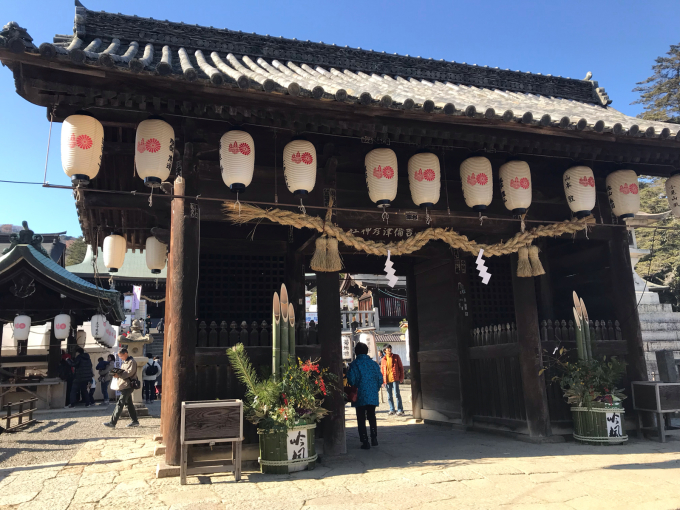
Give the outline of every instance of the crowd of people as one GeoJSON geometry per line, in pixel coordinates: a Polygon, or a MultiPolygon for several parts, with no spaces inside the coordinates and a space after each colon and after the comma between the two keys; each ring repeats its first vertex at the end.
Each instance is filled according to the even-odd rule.
{"type": "MultiPolygon", "coordinates": [[[[89,407],[95,405],[95,392],[98,384],[102,397],[102,404],[108,406],[110,402],[110,392],[115,391],[119,403],[123,394],[120,384],[112,384],[113,379],[125,379],[133,381],[137,379],[137,362],[122,348],[118,354],[118,361],[113,354],[109,354],[106,359],[99,357],[94,368],[90,356],[82,347],[78,346],[74,350],[72,355],[63,350],[59,370],[59,377],[66,383],[65,402],[65,407],[72,408],[79,404],[89,407]],[[128,377],[122,377],[116,373],[125,370],[128,377]],[[134,364],[134,371],[130,370],[134,364]]],[[[146,404],[150,404],[160,399],[162,388],[162,367],[159,357],[149,354],[142,370],[143,385],[142,390],[143,398],[146,404]]],[[[133,389],[129,393],[131,397],[133,389]]]]}
{"type": "Polygon", "coordinates": [[[346,384],[345,392],[356,411],[359,435],[362,450],[378,446],[377,431],[376,409],[379,405],[379,394],[381,387],[385,386],[388,394],[389,411],[388,415],[404,416],[403,405],[399,387],[404,381],[404,368],[400,357],[392,352],[391,344],[384,347],[384,351],[380,351],[380,359],[379,364],[368,356],[368,346],[363,343],[358,343],[355,347],[355,359],[348,367],[346,373],[346,384]],[[370,432],[370,443],[369,440],[369,432],[366,427],[366,420],[368,420],[370,432]]]}

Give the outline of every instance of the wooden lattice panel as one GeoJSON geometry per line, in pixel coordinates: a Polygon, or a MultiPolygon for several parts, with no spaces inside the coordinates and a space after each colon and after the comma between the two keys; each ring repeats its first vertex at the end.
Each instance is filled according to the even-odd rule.
{"type": "Polygon", "coordinates": [[[245,321],[249,324],[256,320],[259,324],[263,320],[271,321],[271,310],[273,293],[279,291],[285,277],[285,257],[274,255],[246,255],[203,253],[200,259],[200,273],[198,295],[198,315],[200,319],[207,321],[238,320],[245,321]]]}
{"type": "Polygon", "coordinates": [[[511,260],[509,256],[496,257],[485,258],[485,263],[491,276],[488,285],[484,285],[477,273],[474,259],[468,259],[467,266],[470,273],[470,294],[469,301],[474,328],[497,324],[511,323],[515,321],[515,315],[513,295],[511,267],[511,260]]]}

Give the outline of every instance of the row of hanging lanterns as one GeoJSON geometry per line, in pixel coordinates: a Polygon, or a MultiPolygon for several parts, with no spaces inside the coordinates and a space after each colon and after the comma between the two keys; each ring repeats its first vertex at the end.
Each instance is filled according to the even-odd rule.
{"type": "MultiPolygon", "coordinates": [[[[13,336],[15,341],[24,341],[28,339],[31,325],[31,317],[24,314],[20,314],[15,317],[13,323],[13,336]]],[[[54,335],[57,339],[62,340],[67,339],[69,335],[71,324],[71,318],[69,314],[57,314],[54,319],[54,335]]]]}
{"type": "MultiPolygon", "coordinates": [[[[103,252],[104,264],[108,271],[112,273],[118,272],[123,265],[127,248],[126,240],[123,236],[116,234],[111,234],[104,239],[103,246],[103,252]]],[[[145,252],[146,264],[152,274],[160,274],[166,264],[167,256],[167,245],[152,236],[147,238],[145,245],[145,252]]]]}

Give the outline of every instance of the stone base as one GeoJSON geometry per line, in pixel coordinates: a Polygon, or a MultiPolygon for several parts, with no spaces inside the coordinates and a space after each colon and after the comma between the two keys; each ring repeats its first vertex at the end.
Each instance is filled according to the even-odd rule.
{"type": "Polygon", "coordinates": [[[158,434],[153,436],[153,440],[157,442],[162,442],[163,440],[163,439],[162,435],[158,434]]]}
{"type": "Polygon", "coordinates": [[[156,445],[154,448],[154,456],[158,456],[165,455],[166,450],[166,446],[164,445],[156,445]]]}
{"type": "Polygon", "coordinates": [[[167,464],[163,461],[158,463],[156,471],[156,478],[180,477],[180,466],[172,466],[167,464]]]}

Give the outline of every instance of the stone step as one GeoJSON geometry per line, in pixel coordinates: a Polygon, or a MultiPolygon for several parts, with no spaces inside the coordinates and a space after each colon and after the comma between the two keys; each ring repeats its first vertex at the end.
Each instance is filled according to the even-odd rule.
{"type": "Polygon", "coordinates": [[[641,313],[668,312],[673,312],[671,304],[640,304],[638,308],[638,312],[641,313]]]}
{"type": "Polygon", "coordinates": [[[639,317],[641,322],[680,322],[680,313],[674,312],[662,312],[660,313],[639,313],[639,317]]]}
{"type": "Polygon", "coordinates": [[[671,322],[661,321],[657,322],[645,321],[641,321],[641,327],[642,331],[680,331],[680,322],[671,322]]]}

